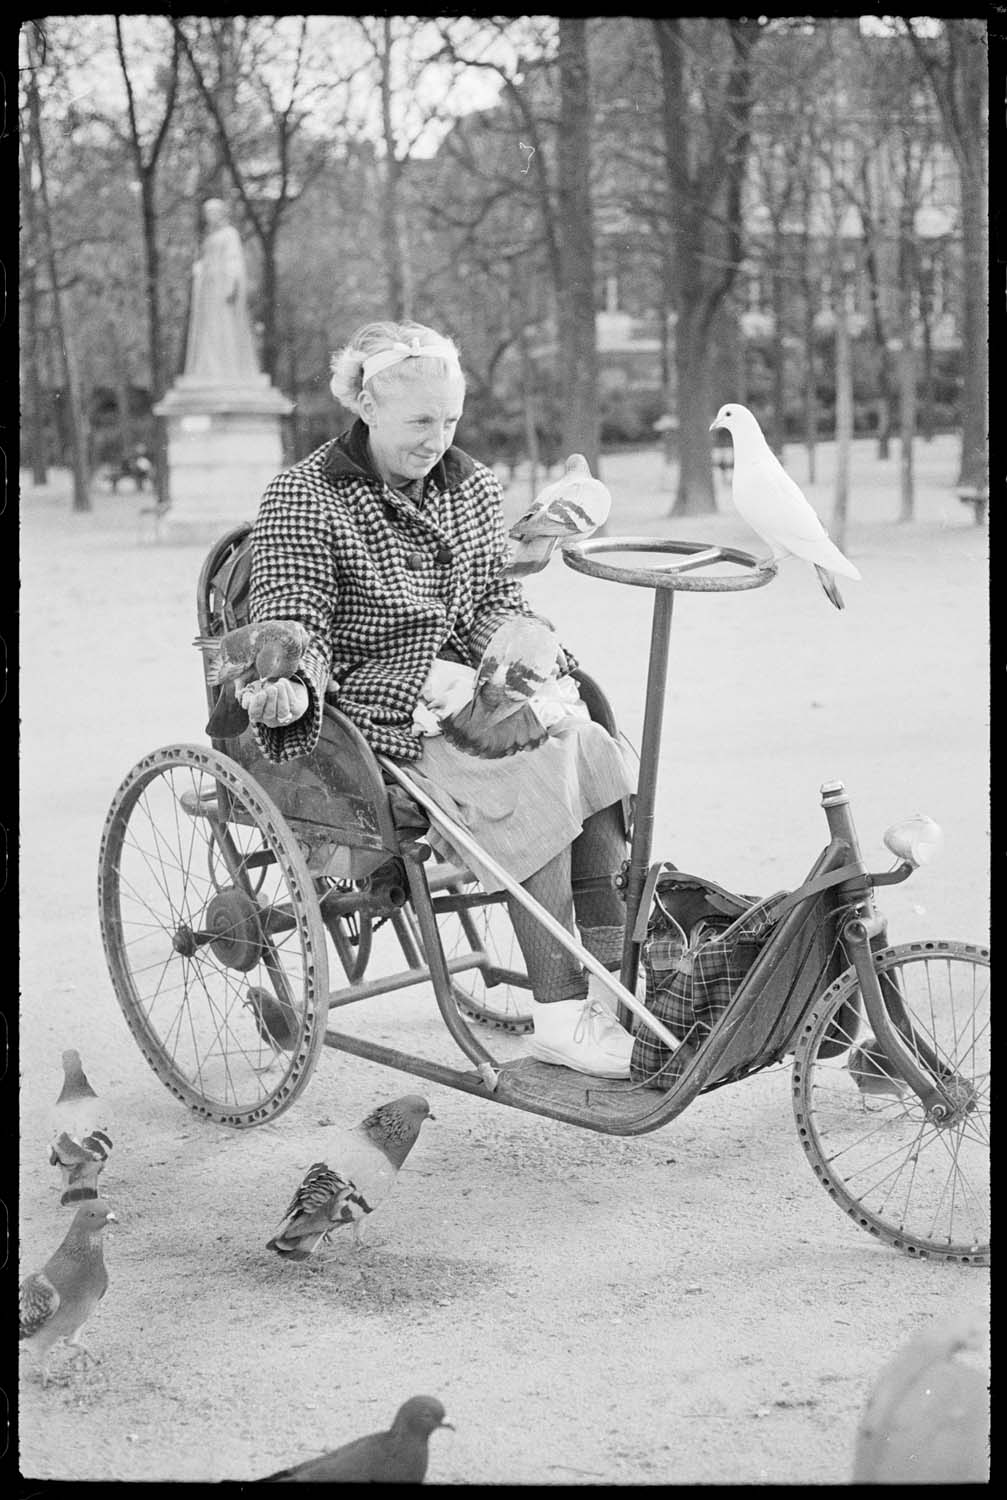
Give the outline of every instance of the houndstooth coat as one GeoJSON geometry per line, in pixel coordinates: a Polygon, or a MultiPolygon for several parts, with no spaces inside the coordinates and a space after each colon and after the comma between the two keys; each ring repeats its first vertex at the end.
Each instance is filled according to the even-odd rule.
{"type": "Polygon", "coordinates": [[[386,485],[369,464],[366,425],[358,420],[349,431],[278,475],[268,485],[254,525],[249,618],[296,618],[308,627],[312,640],[299,672],[309,687],[309,710],[287,728],[252,727],[261,751],[273,762],[310,754],[319,737],[326,689],[375,749],[400,760],[417,760],[423,743],[412,727],[412,714],[435,655],[446,655],[476,666],[495,628],[508,614],[533,612],[519,584],[501,574],[508,555],[500,483],[490,469],[451,446],[423,482],[420,503],[386,485]]]}

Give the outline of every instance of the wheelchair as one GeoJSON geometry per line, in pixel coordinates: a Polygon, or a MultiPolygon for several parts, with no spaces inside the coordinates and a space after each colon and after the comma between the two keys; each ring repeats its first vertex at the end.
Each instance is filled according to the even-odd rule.
{"type": "MultiPolygon", "coordinates": [[[[521,1056],[511,1039],[531,1030],[530,985],[510,923],[507,898],[519,901],[611,989],[623,1022],[674,1051],[680,1041],[637,994],[655,872],[650,858],[673,601],[678,591],[721,592],[764,586],[776,570],[735,549],[648,538],[595,538],[565,545],[563,562],[596,578],[654,591],[654,613],[630,856],[614,881],[626,900],[626,939],[619,974],[609,973],[411,780],[408,768],[374,752],[336,703],[325,701],[320,743],[310,755],[278,766],[263,757],[248,729],[237,738],[162,746],[142,758],[119,785],[106,818],[99,859],[99,917],[109,973],[128,1027],[152,1070],[183,1105],[208,1120],[243,1129],[276,1119],[303,1094],[324,1046],[513,1108],[607,1134],[637,1135],[666,1125],[700,1094],[783,1063],[791,1067],[795,1128],[817,1180],[859,1227],[907,1255],[963,1264],[989,1263],[989,949],[940,939],[889,946],[874,887],[909,878],[915,865],[873,875],[863,864],[847,793],[839,781],[821,788],[829,841],[783,904],[767,939],[698,1045],[684,1050],[675,1075],[610,1082],[521,1056]],[[419,985],[462,1059],[450,1064],[338,1027],[340,1011],[419,985]],[[868,1037],[892,1086],[879,1109],[867,1109],[850,1066],[852,1051],[868,1037]],[[399,967],[376,963],[376,935],[384,930],[399,967]],[[498,875],[502,890],[485,891],[465,858],[498,875]]],[[[222,537],[205,559],[196,591],[199,635],[220,634],[242,622],[252,527],[243,524],[222,537]]],[[[598,683],[578,670],[579,691],[592,717],[616,734],[612,709],[598,683]]],[[[210,713],[221,689],[205,682],[210,713]]]]}

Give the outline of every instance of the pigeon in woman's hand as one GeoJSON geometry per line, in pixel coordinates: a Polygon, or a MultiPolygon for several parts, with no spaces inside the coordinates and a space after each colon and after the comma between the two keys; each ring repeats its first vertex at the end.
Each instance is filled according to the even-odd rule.
{"type": "Polygon", "coordinates": [[[586,537],[603,525],[608,517],[612,502],[611,493],[601,481],[592,476],[586,458],[577,452],[566,458],[564,475],[540,491],[529,508],[511,527],[509,534],[517,543],[505,571],[508,576],[519,577],[538,571],[546,566],[557,543],[577,536],[586,537]]]}
{"type": "Polygon", "coordinates": [[[558,677],[558,639],[549,625],[535,616],[513,615],[499,625],[487,645],[475,678],[470,702],[441,720],[441,730],[451,743],[477,757],[495,759],[540,745],[547,737],[548,731],[529,702],[549,680],[558,677]]]}
{"type": "Polygon", "coordinates": [[[426,1118],[432,1118],[428,1101],[422,1095],[410,1094],[378,1107],[353,1129],[341,1131],[326,1150],[331,1166],[324,1161],[313,1164],[295,1193],[267,1246],[282,1256],[297,1260],[309,1260],[341,1225],[353,1223],[355,1244],[360,1245],[364,1218],[387,1198],[426,1118]]]}
{"type": "Polygon", "coordinates": [[[310,640],[309,632],[301,623],[291,620],[268,619],[247,624],[219,636],[198,636],[192,643],[204,653],[207,683],[222,687],[205,731],[213,738],[230,738],[242,733],[248,725],[248,716],[237,695],[253,683],[291,677],[298,669],[310,640]]]}
{"type": "Polygon", "coordinates": [[[903,1079],[894,1074],[892,1067],[875,1037],[871,1035],[851,1050],[847,1066],[849,1072],[861,1093],[862,1108],[867,1109],[867,1095],[889,1095],[901,1098],[908,1090],[908,1086],[903,1079]]]}
{"type": "Polygon", "coordinates": [[[835,573],[859,581],[862,575],[831,541],[818,517],[796,482],[789,476],[767,442],[755,416],[744,406],[734,402],[722,405],[709,430],[723,429],[731,433],[734,447],[732,498],[741,517],[771,547],[773,563],[790,554],[812,563],[825,594],[838,610],[845,607],[834,577],[835,573]]]}
{"type": "Polygon", "coordinates": [[[53,1346],[64,1337],[77,1350],[77,1364],[95,1358],[80,1343],[80,1330],[105,1294],[109,1279],[102,1252],[102,1235],[106,1224],[118,1221],[105,1202],[95,1199],[84,1203],[78,1208],[67,1235],[41,1271],[28,1275],[19,1287],[19,1336],[42,1360],[42,1385],[48,1384],[48,1364],[53,1346]]]}
{"type": "Polygon", "coordinates": [[[390,1429],[359,1438],[319,1457],[268,1476],[258,1482],[328,1482],[423,1483],[428,1466],[428,1439],[433,1430],[444,1427],[454,1430],[440,1401],[429,1396],[414,1396],[400,1407],[390,1429]]]}
{"type": "Polygon", "coordinates": [[[62,1055],[64,1079],[54,1110],[53,1135],[49,1156],[49,1164],[60,1168],[62,1185],[61,1202],[64,1206],[98,1198],[97,1181],[112,1150],[112,1142],[103,1108],[97,1102],[98,1097],[84,1072],[79,1052],[75,1049],[66,1049],[62,1055]]]}

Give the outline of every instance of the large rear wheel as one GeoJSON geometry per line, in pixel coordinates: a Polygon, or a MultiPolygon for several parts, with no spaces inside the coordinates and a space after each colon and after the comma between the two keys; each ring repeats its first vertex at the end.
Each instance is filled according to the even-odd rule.
{"type": "Polygon", "coordinates": [[[305,1086],[324,1043],[328,988],[325,934],[312,881],[298,844],[272,801],[241,766],[222,754],[192,744],[157,749],[137,763],[118,789],[106,820],[100,852],[99,893],[101,929],[110,976],[126,1020],[149,1065],[169,1089],[196,1113],[233,1126],[251,1127],[285,1110],[305,1086]]]}
{"type": "Polygon", "coordinates": [[[795,1050],[793,1098],[799,1136],[817,1177],[845,1211],[864,1229],[911,1256],[975,1264],[989,1264],[990,1216],[989,1162],[990,1014],[989,950],[975,945],[935,940],[890,947],[875,954],[875,966],[892,1012],[920,1067],[937,1068],[955,1103],[947,1120],[934,1121],[877,1047],[861,1004],[855,970],[849,968],[829,987],[807,1017],[795,1050]]]}

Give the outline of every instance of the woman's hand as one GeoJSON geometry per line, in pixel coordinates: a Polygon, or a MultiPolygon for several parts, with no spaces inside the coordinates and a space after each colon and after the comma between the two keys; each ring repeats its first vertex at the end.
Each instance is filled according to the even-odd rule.
{"type": "Polygon", "coordinates": [[[275,680],[260,679],[249,684],[241,691],[240,702],[253,723],[257,722],[271,728],[286,727],[302,717],[309,705],[308,687],[298,679],[280,678],[275,680]]]}

